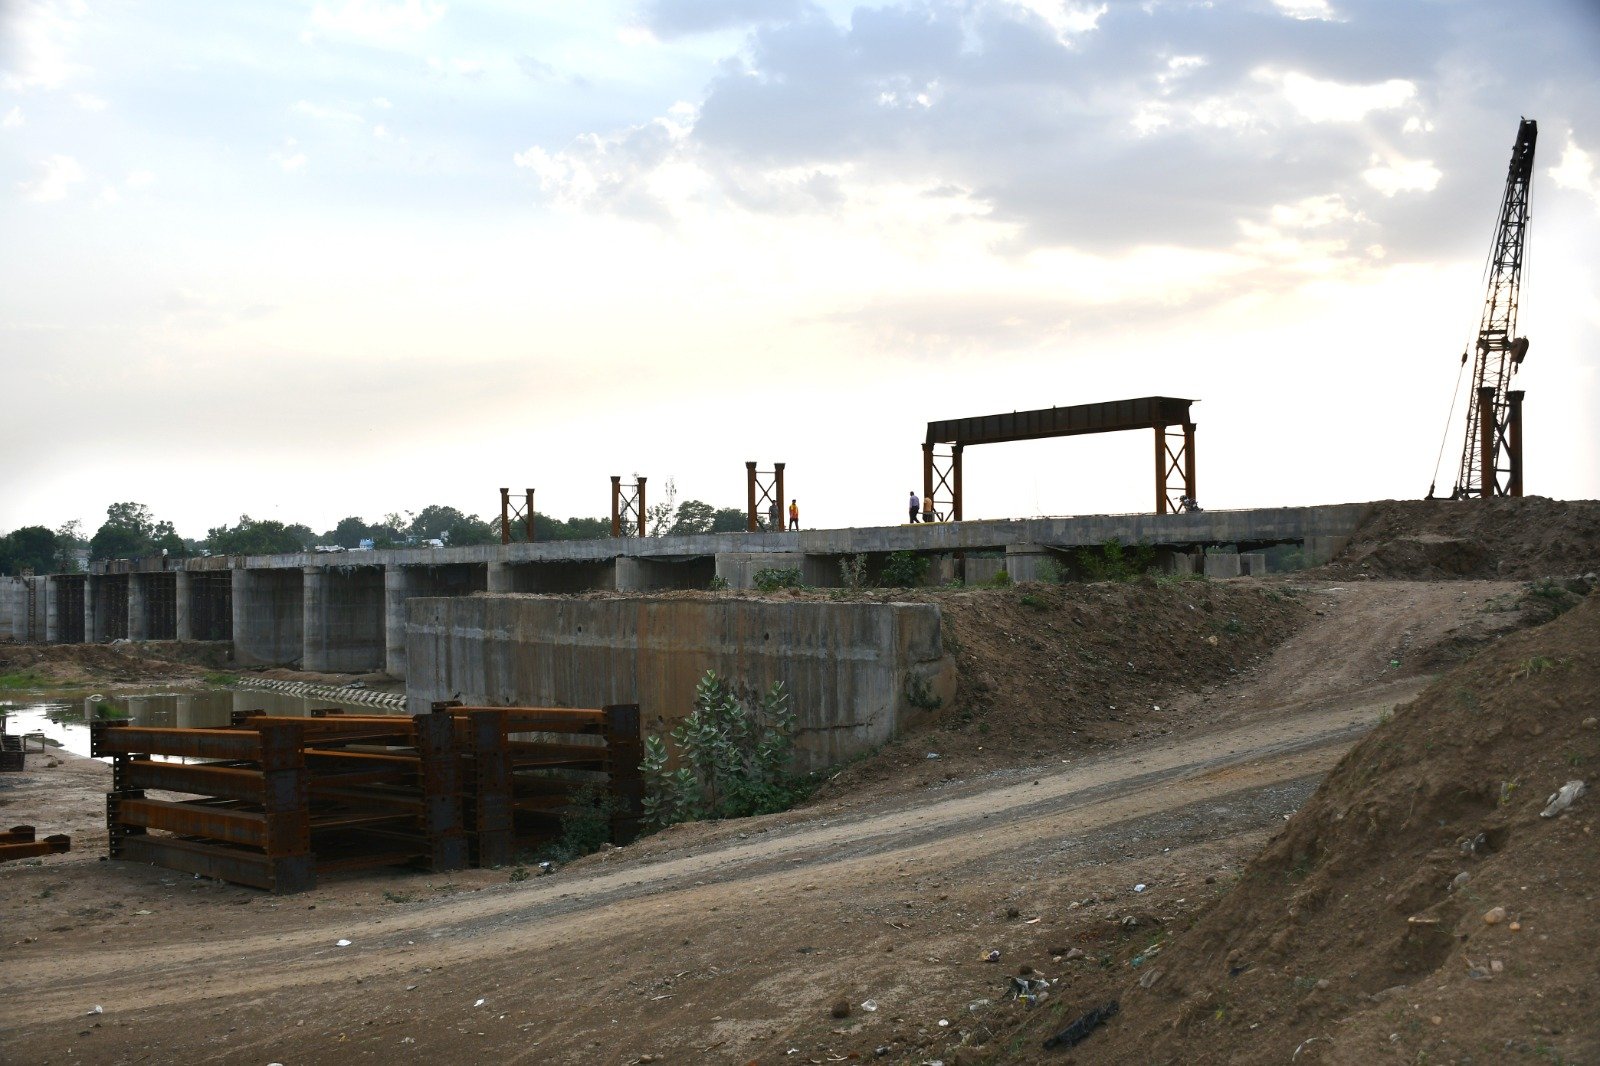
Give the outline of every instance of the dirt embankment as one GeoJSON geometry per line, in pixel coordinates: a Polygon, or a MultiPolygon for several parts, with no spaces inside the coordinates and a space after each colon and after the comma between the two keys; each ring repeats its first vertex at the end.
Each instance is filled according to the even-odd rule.
{"type": "MultiPolygon", "coordinates": [[[[1356,1063],[1378,1058],[1409,1062],[1598,1061],[1600,1056],[1600,923],[1595,920],[1600,868],[1596,769],[1600,761],[1600,594],[1554,622],[1509,637],[1436,682],[1355,747],[1224,898],[1141,968],[1078,995],[1070,1014],[1116,997],[1121,1012],[1073,1053],[1078,1063],[1356,1063]],[[1571,781],[1591,790],[1558,816],[1543,817],[1550,798],[1571,781]]],[[[1027,1040],[1034,1050],[1003,1061],[1043,1059],[1037,1039],[1027,1040]]]]}
{"type": "Polygon", "coordinates": [[[1537,497],[1460,501],[1384,501],[1375,503],[1343,552],[1325,570],[1329,576],[1366,576],[1433,580],[1459,578],[1502,578],[1507,579],[1570,578],[1600,572],[1600,501],[1566,501],[1537,497]]]}

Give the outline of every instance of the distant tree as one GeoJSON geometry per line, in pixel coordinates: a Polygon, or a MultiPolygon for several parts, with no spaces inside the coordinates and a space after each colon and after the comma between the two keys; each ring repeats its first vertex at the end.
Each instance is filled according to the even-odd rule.
{"type": "Polygon", "coordinates": [[[408,529],[413,519],[408,512],[406,517],[397,512],[391,512],[370,528],[370,536],[376,548],[383,548],[403,546],[409,542],[408,529]]]}
{"type": "Polygon", "coordinates": [[[674,478],[668,477],[664,483],[659,502],[646,506],[646,528],[649,536],[656,537],[667,535],[677,513],[676,499],[677,491],[674,478]]]}
{"type": "MultiPolygon", "coordinates": [[[[89,541],[81,535],[81,522],[75,519],[62,524],[55,532],[56,540],[56,554],[53,564],[54,573],[77,573],[81,567],[76,553],[89,547],[89,541]]],[[[186,550],[185,554],[192,554],[186,550]]]]}
{"type": "Polygon", "coordinates": [[[333,544],[349,549],[358,548],[361,541],[372,537],[372,529],[362,518],[351,516],[343,519],[331,530],[324,534],[321,543],[333,544]]]}
{"type": "Polygon", "coordinates": [[[55,568],[57,541],[55,532],[43,526],[29,526],[19,528],[0,540],[4,544],[0,549],[0,562],[4,572],[16,575],[29,568],[39,575],[51,573],[55,568]]]}
{"type": "Polygon", "coordinates": [[[746,531],[748,518],[746,510],[738,508],[722,508],[715,511],[710,528],[711,533],[738,532],[746,531]]]}
{"type": "Polygon", "coordinates": [[[420,540],[438,539],[451,546],[462,546],[498,542],[498,530],[475,515],[467,515],[450,506],[430,505],[417,514],[410,524],[408,532],[412,538],[420,540]]]}
{"type": "Polygon", "coordinates": [[[185,555],[184,541],[176,533],[172,524],[167,521],[156,521],[145,505],[133,502],[123,502],[108,506],[106,520],[90,541],[91,556],[98,559],[127,558],[155,554],[165,550],[169,555],[185,555]]]}
{"type": "Polygon", "coordinates": [[[288,526],[273,520],[256,520],[247,515],[241,515],[238,524],[231,528],[225,525],[208,529],[207,544],[212,554],[243,555],[263,555],[297,553],[309,548],[315,536],[310,529],[302,525],[288,526]]]}
{"type": "Polygon", "coordinates": [[[666,533],[673,536],[697,534],[711,532],[717,512],[711,505],[698,500],[686,500],[677,507],[675,520],[666,533]]]}
{"type": "MultiPolygon", "coordinates": [[[[563,521],[536,511],[534,523],[536,541],[553,541],[606,538],[610,536],[610,520],[606,518],[571,517],[563,521]]],[[[498,516],[491,527],[498,538],[498,516]]]]}
{"type": "Polygon", "coordinates": [[[601,539],[611,536],[611,523],[609,518],[595,518],[569,517],[565,523],[567,535],[565,539],[583,540],[588,539],[601,539]]]}

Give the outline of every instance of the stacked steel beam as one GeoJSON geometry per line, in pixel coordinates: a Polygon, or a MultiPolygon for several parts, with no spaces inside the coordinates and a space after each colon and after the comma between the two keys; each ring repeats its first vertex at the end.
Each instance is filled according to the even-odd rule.
{"type": "Polygon", "coordinates": [[[642,799],[637,706],[628,705],[597,710],[457,707],[441,704],[431,713],[411,717],[314,712],[310,718],[273,717],[254,712],[236,715],[227,729],[161,729],[97,721],[92,732],[92,754],[113,758],[114,778],[107,805],[111,855],[286,893],[313,888],[320,872],[417,862],[435,871],[504,864],[520,845],[552,837],[560,823],[551,819],[585,778],[604,781],[613,800],[613,841],[622,843],[635,833],[642,799]],[[181,800],[149,799],[146,789],[192,796],[181,800]],[[554,785],[551,771],[568,774],[554,785]]]}
{"type": "Polygon", "coordinates": [[[35,826],[21,825],[0,832],[0,862],[66,852],[70,851],[70,836],[63,834],[50,835],[41,840],[36,839],[35,826]]]}

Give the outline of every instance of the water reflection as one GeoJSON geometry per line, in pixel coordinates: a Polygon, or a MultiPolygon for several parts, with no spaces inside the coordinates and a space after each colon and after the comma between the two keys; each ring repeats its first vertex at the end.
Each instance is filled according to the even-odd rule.
{"type": "Polygon", "coordinates": [[[266,691],[241,690],[188,693],[119,694],[113,697],[94,697],[0,703],[0,713],[6,716],[6,731],[15,734],[40,734],[74,754],[89,755],[89,722],[97,718],[122,718],[143,726],[202,728],[227,726],[234,711],[260,710],[275,716],[307,716],[313,709],[343,707],[362,714],[402,713],[388,708],[342,703],[325,699],[311,699],[266,691]]]}

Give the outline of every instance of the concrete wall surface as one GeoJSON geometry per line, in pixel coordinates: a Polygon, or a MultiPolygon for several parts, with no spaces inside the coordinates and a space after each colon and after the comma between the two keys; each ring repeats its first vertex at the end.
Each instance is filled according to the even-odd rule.
{"type": "Polygon", "coordinates": [[[596,599],[490,594],[459,598],[416,598],[407,602],[408,711],[424,713],[432,701],[454,696],[476,705],[599,707],[609,703],[639,702],[646,734],[665,734],[692,710],[696,683],[709,668],[743,688],[763,691],[775,681],[783,681],[799,723],[797,765],[805,770],[833,764],[887,741],[932,698],[950,699],[954,691],[954,666],[943,654],[937,605],[915,604],[754,600],[728,596],[626,597],[596,599]]]}

